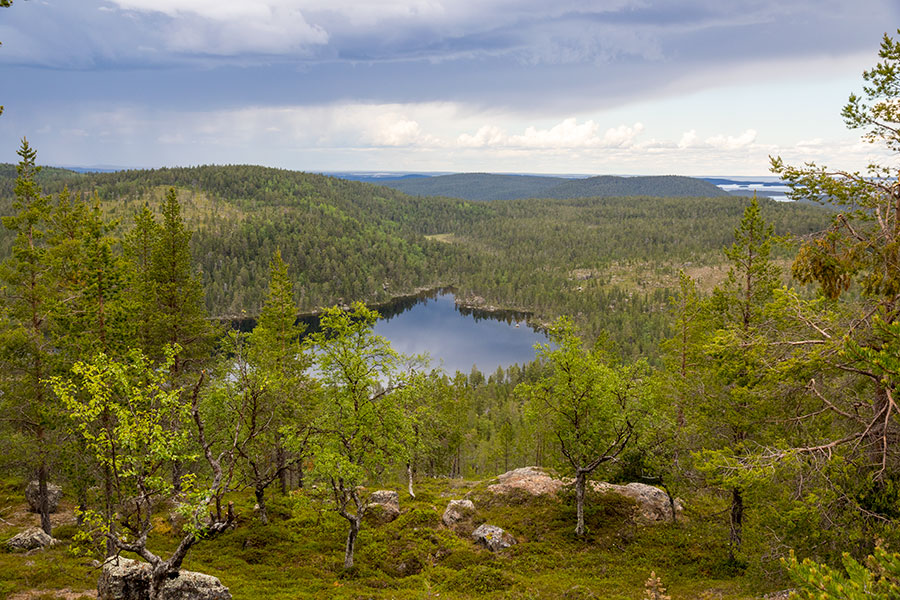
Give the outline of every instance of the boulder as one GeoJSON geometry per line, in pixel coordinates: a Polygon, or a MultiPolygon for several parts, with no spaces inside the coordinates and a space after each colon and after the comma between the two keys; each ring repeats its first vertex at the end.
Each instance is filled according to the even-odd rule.
{"type": "Polygon", "coordinates": [[[487,490],[496,494],[508,494],[520,490],[536,496],[547,495],[556,495],[559,490],[567,485],[571,480],[555,478],[539,467],[532,466],[519,468],[497,476],[497,483],[488,486],[487,490]]]}
{"type": "MultiPolygon", "coordinates": [[[[31,512],[39,512],[40,501],[39,488],[39,482],[35,480],[28,483],[25,490],[25,496],[31,512]]],[[[62,495],[62,491],[60,486],[48,482],[47,487],[48,499],[47,497],[49,512],[52,513],[57,512],[60,499],[62,495]]]]}
{"type": "Polygon", "coordinates": [[[471,520],[475,511],[475,507],[472,501],[467,499],[461,500],[451,500],[448,504],[442,516],[442,521],[445,526],[452,527],[458,524],[471,520]]]}
{"type": "MultiPolygon", "coordinates": [[[[104,563],[102,572],[98,582],[98,600],[149,600],[151,567],[148,563],[121,557],[111,557],[104,563]]],[[[160,595],[160,600],[231,600],[231,593],[218,579],[212,576],[185,570],[181,570],[178,575],[167,580],[160,595]]]]}
{"type": "Polygon", "coordinates": [[[370,522],[377,525],[385,524],[394,521],[400,514],[400,509],[399,496],[398,492],[391,490],[377,490],[368,497],[368,502],[366,506],[365,518],[370,522]]]}
{"type": "Polygon", "coordinates": [[[517,540],[511,535],[499,527],[487,524],[481,524],[473,531],[472,536],[473,540],[478,544],[494,552],[507,548],[517,543],[517,540]]]}
{"type": "MultiPolygon", "coordinates": [[[[604,482],[590,482],[595,490],[604,493],[615,493],[633,499],[637,504],[638,516],[646,522],[663,522],[672,520],[672,506],[666,493],[661,489],[650,485],[639,483],[630,483],[626,485],[616,485],[604,482]]],[[[676,498],[675,503],[676,516],[680,515],[683,507],[681,501],[676,498]]]]}
{"type": "MultiPolygon", "coordinates": [[[[554,496],[563,488],[573,484],[574,478],[555,478],[539,467],[522,467],[497,476],[497,482],[487,486],[487,491],[500,495],[524,492],[536,496],[554,496]]],[[[640,483],[630,483],[626,485],[617,485],[604,482],[589,482],[593,489],[598,492],[617,494],[634,500],[637,504],[638,517],[647,523],[672,521],[672,510],[667,494],[657,487],[640,483]]],[[[680,515],[683,507],[680,500],[675,500],[676,516],[680,515]]]]}
{"type": "Polygon", "coordinates": [[[16,535],[6,542],[9,549],[15,551],[27,551],[36,549],[40,549],[56,545],[59,541],[47,534],[40,528],[36,527],[32,527],[16,535]]]}

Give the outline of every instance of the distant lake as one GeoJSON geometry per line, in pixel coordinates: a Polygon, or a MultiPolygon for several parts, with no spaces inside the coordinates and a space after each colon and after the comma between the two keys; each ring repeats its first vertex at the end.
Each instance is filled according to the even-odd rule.
{"type": "Polygon", "coordinates": [[[526,324],[527,314],[510,311],[490,312],[456,306],[453,293],[445,291],[421,294],[407,299],[400,311],[397,306],[388,305],[378,309],[385,318],[377,322],[374,331],[388,339],[395,350],[405,354],[427,353],[431,358],[433,367],[441,367],[450,375],[458,371],[469,373],[474,365],[487,376],[498,368],[532,361],[535,357],[534,344],[548,342],[547,336],[526,324]]]}
{"type": "MultiPolygon", "coordinates": [[[[491,375],[497,368],[530,362],[535,359],[534,344],[549,341],[545,334],[529,326],[526,322],[528,314],[514,311],[489,311],[456,306],[454,294],[449,290],[435,290],[396,299],[388,303],[374,307],[383,317],[375,325],[374,332],[388,339],[394,349],[401,353],[411,355],[428,353],[433,368],[441,368],[452,376],[457,370],[468,374],[474,365],[485,375],[491,375]]],[[[318,316],[304,316],[300,320],[305,323],[307,334],[318,330],[318,316]]],[[[254,318],[231,322],[232,326],[249,332],[255,325],[254,318]]]]}

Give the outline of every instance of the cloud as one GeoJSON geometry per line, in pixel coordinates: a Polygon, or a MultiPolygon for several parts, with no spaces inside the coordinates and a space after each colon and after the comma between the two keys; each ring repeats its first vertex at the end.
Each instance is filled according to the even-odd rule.
{"type": "MultiPolygon", "coordinates": [[[[42,113],[23,130],[46,164],[71,165],[167,166],[212,163],[250,163],[302,170],[379,170],[472,171],[612,174],[761,175],[768,172],[768,155],[781,155],[791,165],[809,160],[849,168],[862,168],[873,160],[883,163],[888,156],[872,145],[859,143],[851,132],[847,138],[802,139],[777,146],[760,144],[753,128],[738,134],[701,129],[705,123],[670,136],[640,122],[604,127],[599,116],[558,117],[555,121],[534,123],[505,113],[482,113],[468,106],[449,103],[375,103],[345,102],[333,104],[235,107],[231,109],[197,110],[146,109],[138,106],[119,108],[89,108],[79,112],[42,113]]],[[[21,136],[16,121],[5,116],[0,121],[0,136],[10,140],[21,136]]]]}
{"type": "Polygon", "coordinates": [[[463,133],[457,137],[457,145],[466,148],[482,148],[486,147],[503,148],[566,149],[589,148],[618,148],[630,146],[643,129],[643,125],[639,122],[631,126],[623,125],[608,129],[601,135],[599,125],[592,119],[579,124],[575,118],[568,118],[551,127],[544,129],[528,126],[522,134],[510,135],[496,125],[484,125],[473,134],[463,133]]]}
{"type": "Polygon", "coordinates": [[[276,54],[303,50],[311,46],[322,45],[328,43],[328,34],[320,27],[309,24],[297,2],[283,1],[256,2],[219,0],[185,0],[176,2],[139,0],[112,0],[120,9],[149,13],[159,13],[169,17],[170,23],[163,30],[169,49],[179,52],[219,55],[238,55],[244,53],[276,54]]]}
{"type": "Polygon", "coordinates": [[[697,144],[698,136],[696,130],[692,129],[692,130],[684,132],[680,140],[677,145],[680,148],[689,148],[697,144]]]}
{"type": "Polygon", "coordinates": [[[745,148],[751,145],[756,139],[757,135],[757,131],[753,129],[749,129],[738,136],[730,136],[718,135],[710,137],[705,140],[707,146],[718,149],[733,150],[745,148]]]}

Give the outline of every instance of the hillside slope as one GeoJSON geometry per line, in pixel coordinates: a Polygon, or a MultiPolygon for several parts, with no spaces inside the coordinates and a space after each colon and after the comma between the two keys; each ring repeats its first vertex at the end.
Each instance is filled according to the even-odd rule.
{"type": "Polygon", "coordinates": [[[565,199],[595,197],[619,197],[638,196],[661,197],[721,197],[729,195],[713,184],[699,179],[680,176],[648,176],[634,177],[600,176],[581,179],[572,179],[559,177],[476,173],[457,174],[385,181],[378,184],[413,195],[424,196],[441,196],[476,201],[487,201],[535,198],[550,199],[565,199]]]}
{"type": "MultiPolygon", "coordinates": [[[[424,288],[450,285],[472,305],[494,305],[535,312],[538,318],[551,319],[561,314],[574,315],[588,336],[606,330],[627,353],[649,349],[665,334],[667,301],[681,267],[698,277],[722,263],[721,247],[728,245],[747,201],[730,196],[665,198],[646,196],[474,202],[460,199],[413,196],[382,186],[298,172],[251,166],[205,166],[201,167],[85,174],[48,169],[40,174],[45,193],[56,193],[64,187],[87,199],[96,191],[106,215],[119,221],[119,234],[130,228],[133,215],[146,203],[157,209],[169,186],[175,186],[189,227],[195,231],[190,245],[204,284],[208,312],[219,317],[257,314],[262,304],[270,258],[277,248],[290,266],[301,312],[356,299],[376,304],[424,288]]],[[[825,228],[830,218],[821,208],[762,201],[763,214],[779,234],[804,234],[825,228]]],[[[0,215],[10,215],[15,168],[0,165],[0,215]]],[[[579,184],[615,190],[619,178],[592,178],[579,184]]],[[[7,255],[13,237],[0,227],[0,260],[7,255]]],[[[506,181],[517,176],[485,177],[480,182],[506,181]]],[[[709,287],[721,279],[721,273],[703,284],[709,287]]]]}

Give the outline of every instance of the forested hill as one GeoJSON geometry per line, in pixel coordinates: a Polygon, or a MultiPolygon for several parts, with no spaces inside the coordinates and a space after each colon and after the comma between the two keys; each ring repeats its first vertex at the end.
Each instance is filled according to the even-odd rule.
{"type": "Polygon", "coordinates": [[[643,176],[633,177],[601,176],[579,179],[543,176],[489,174],[485,173],[466,173],[430,177],[410,178],[378,182],[384,186],[399,190],[411,195],[426,196],[441,196],[476,201],[504,200],[529,198],[566,199],[593,197],[625,197],[634,196],[657,197],[722,197],[728,194],[713,184],[703,180],[680,176],[643,176]]]}
{"type": "MultiPolygon", "coordinates": [[[[269,259],[279,247],[296,280],[300,306],[306,311],[343,301],[361,300],[376,302],[446,281],[447,255],[457,252],[457,248],[426,239],[424,235],[443,232],[449,224],[477,218],[487,207],[458,200],[414,198],[388,188],[313,174],[253,166],[205,166],[83,174],[56,169],[44,169],[37,178],[45,193],[56,194],[65,187],[86,199],[96,190],[107,215],[120,221],[120,233],[130,229],[133,215],[147,202],[156,209],[170,186],[175,186],[189,227],[195,230],[191,248],[203,276],[208,310],[218,316],[255,314],[262,304],[269,259]]],[[[0,215],[10,215],[15,175],[12,164],[0,166],[0,215]]],[[[12,237],[0,227],[0,258],[6,257],[12,237]]]]}
{"type": "MultiPolygon", "coordinates": [[[[664,333],[666,303],[679,268],[715,270],[748,201],[734,196],[666,198],[647,196],[474,202],[460,199],[413,196],[382,186],[305,173],[252,166],[203,166],[198,167],[83,174],[57,169],[44,169],[37,178],[45,193],[57,195],[65,186],[88,201],[96,190],[107,218],[118,220],[117,236],[131,229],[133,216],[146,202],[157,211],[169,186],[175,186],[187,224],[194,232],[190,247],[203,280],[208,311],[217,317],[257,314],[263,302],[269,259],[280,248],[294,282],[301,311],[357,300],[377,303],[425,287],[453,284],[461,295],[489,304],[535,311],[542,319],[564,314],[576,315],[589,336],[607,329],[625,350],[637,353],[655,343],[664,333]]],[[[804,234],[825,228],[829,220],[826,212],[816,207],[761,201],[762,212],[779,234],[804,234]]],[[[0,215],[11,215],[15,170],[12,165],[0,165],[0,215]]],[[[8,256],[12,235],[0,227],[0,260],[8,256]]],[[[606,177],[580,182],[602,186],[606,177]]],[[[512,176],[517,184],[530,179],[512,176]]]]}

